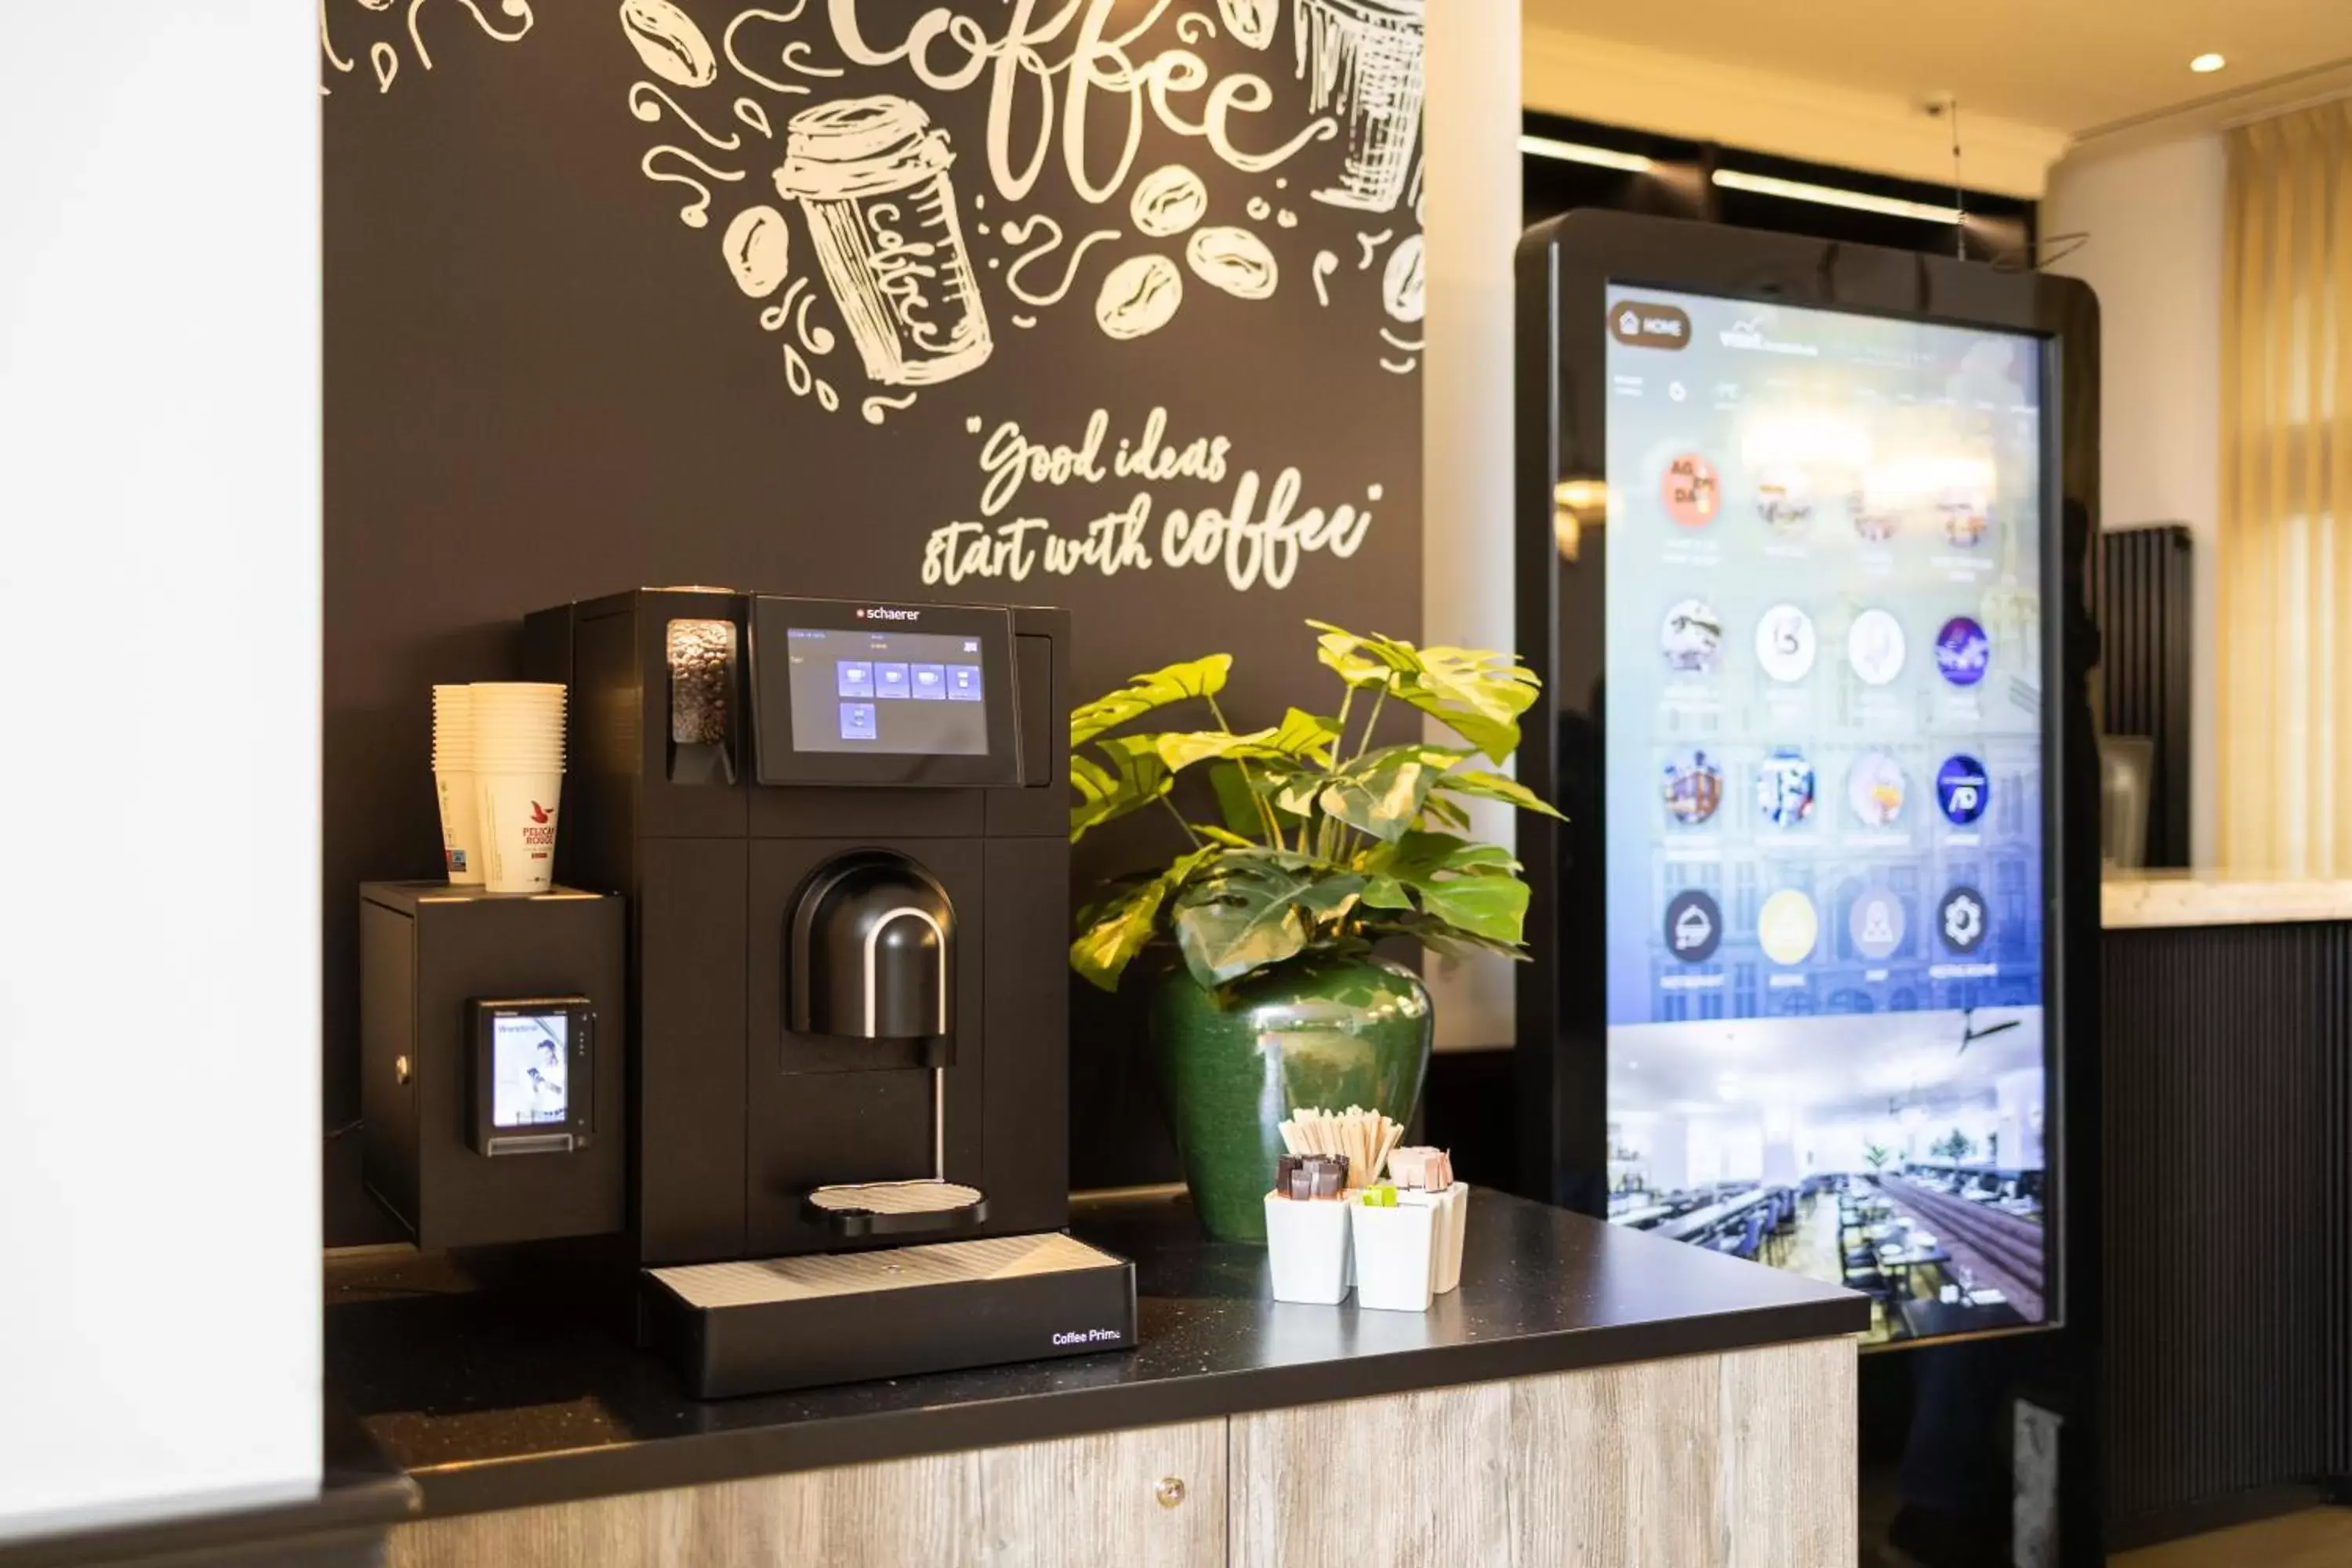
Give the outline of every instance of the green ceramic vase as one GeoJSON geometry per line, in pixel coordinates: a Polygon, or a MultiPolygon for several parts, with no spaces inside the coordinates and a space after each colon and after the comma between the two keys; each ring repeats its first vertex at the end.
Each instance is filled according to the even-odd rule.
{"type": "Polygon", "coordinates": [[[1264,1200],[1284,1146],[1278,1126],[1297,1107],[1377,1109],[1398,1122],[1409,1122],[1424,1083],[1433,1030],[1431,998],[1416,973],[1387,960],[1309,958],[1215,992],[1204,990],[1180,963],[1160,977],[1150,998],[1150,1026],[1162,1098],[1198,1217],[1212,1237],[1265,1244],[1264,1200]]]}

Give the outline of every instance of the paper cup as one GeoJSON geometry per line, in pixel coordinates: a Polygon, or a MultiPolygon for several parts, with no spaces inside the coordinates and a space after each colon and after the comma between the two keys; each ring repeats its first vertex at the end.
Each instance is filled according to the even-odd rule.
{"type": "Polygon", "coordinates": [[[496,894],[545,892],[552,884],[562,772],[551,767],[534,772],[477,772],[476,778],[486,889],[496,894]]]}
{"type": "Polygon", "coordinates": [[[481,885],[485,880],[479,822],[479,805],[475,777],[470,770],[436,769],[436,778],[447,879],[453,885],[481,885]]]}

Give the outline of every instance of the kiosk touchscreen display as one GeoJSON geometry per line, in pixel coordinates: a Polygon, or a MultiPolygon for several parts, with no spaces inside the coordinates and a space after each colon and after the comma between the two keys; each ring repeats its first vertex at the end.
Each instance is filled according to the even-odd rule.
{"type": "Polygon", "coordinates": [[[491,1017],[492,1070],[492,1125],[501,1131],[564,1124],[569,1118],[570,1016],[560,1011],[546,1013],[498,1013],[491,1017]]]}
{"type": "Polygon", "coordinates": [[[1612,1219],[1868,1290],[1882,1342],[2046,1321],[2044,946],[2044,718],[2045,344],[2030,336],[1612,284],[1608,295],[1606,634],[1608,1132],[1612,1219]]]}

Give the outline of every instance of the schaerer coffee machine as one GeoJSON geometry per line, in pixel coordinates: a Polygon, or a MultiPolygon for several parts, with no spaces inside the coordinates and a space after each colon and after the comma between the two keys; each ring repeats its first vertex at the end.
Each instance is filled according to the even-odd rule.
{"type": "Polygon", "coordinates": [[[645,1275],[648,1319],[700,1394],[713,1396],[1133,1345],[1132,1267],[1060,1234],[1067,1215],[1067,799],[1062,754],[1070,705],[1067,616],[1063,611],[821,601],[696,588],[636,591],[542,611],[525,624],[529,674],[571,687],[571,753],[557,874],[566,885],[627,895],[629,911],[630,1243],[645,1275]]]}

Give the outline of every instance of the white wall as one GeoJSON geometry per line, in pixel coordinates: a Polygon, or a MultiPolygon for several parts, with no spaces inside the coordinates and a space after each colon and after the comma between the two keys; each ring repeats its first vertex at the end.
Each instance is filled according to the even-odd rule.
{"type": "MultiPolygon", "coordinates": [[[[1510,649],[1515,638],[1513,588],[1514,251],[1521,228],[1518,0],[1433,0],[1427,11],[1425,271],[1423,607],[1423,643],[1510,649]]],[[[1435,1001],[1438,1049],[1506,1046],[1515,1039],[1513,965],[1499,957],[1446,961],[1432,955],[1426,970],[1435,1001]]],[[[1507,846],[1515,841],[1510,808],[1481,802],[1472,819],[1480,837],[1507,846]]]]}
{"type": "Polygon", "coordinates": [[[114,0],[65,11],[9,7],[55,47],[23,54],[0,104],[5,242],[0,242],[0,816],[9,825],[7,887],[0,900],[0,1537],[314,1490],[320,1468],[319,966],[319,251],[316,41],[310,8],[283,0],[114,0]]]}
{"type": "Polygon", "coordinates": [[[2097,291],[2102,307],[2102,481],[2104,524],[2110,528],[2156,522],[2186,522],[2194,539],[2195,589],[2192,690],[2192,859],[2211,866],[2217,849],[2217,578],[2225,156],[2221,138],[2208,133],[2137,150],[2072,157],[2054,166],[2040,218],[2044,236],[2087,232],[2088,241],[2050,269],[2082,279],[2097,291]]]}

